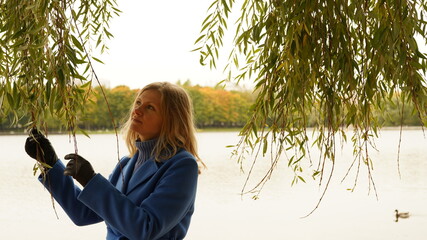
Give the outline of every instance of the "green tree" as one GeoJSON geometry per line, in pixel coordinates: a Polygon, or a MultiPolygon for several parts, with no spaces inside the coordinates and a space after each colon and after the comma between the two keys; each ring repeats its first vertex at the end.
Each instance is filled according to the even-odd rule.
{"type": "Polygon", "coordinates": [[[114,129],[114,126],[118,126],[124,122],[127,118],[129,112],[134,100],[136,94],[136,90],[131,90],[129,87],[121,85],[123,86],[118,86],[112,89],[106,88],[96,87],[93,94],[91,98],[91,102],[85,106],[86,110],[83,118],[80,124],[82,124],[82,128],[90,130],[103,130],[107,129],[109,130],[114,129]],[[108,106],[103,95],[102,90],[104,90],[105,95],[108,100],[108,106]],[[108,109],[109,107],[114,120],[114,125],[111,119],[110,112],[108,109]]]}
{"type": "MultiPolygon", "coordinates": [[[[356,158],[365,164],[370,175],[372,167],[372,162],[367,151],[370,143],[377,135],[379,124],[372,113],[377,110],[382,113],[381,102],[391,100],[392,96],[398,92],[401,103],[411,102],[424,125],[426,125],[426,84],[423,74],[427,69],[425,53],[420,52],[415,36],[419,36],[423,44],[426,42],[426,23],[425,18],[427,6],[426,1],[388,0],[369,0],[357,1],[335,0],[313,0],[307,1],[285,0],[239,0],[240,16],[236,22],[236,30],[227,68],[229,80],[239,81],[245,78],[249,78],[254,81],[257,98],[253,108],[252,116],[241,132],[243,137],[236,149],[239,159],[243,160],[246,147],[252,152],[261,147],[264,155],[272,142],[276,146],[275,153],[278,157],[289,149],[293,149],[288,164],[295,170],[295,180],[301,179],[302,163],[307,159],[308,139],[306,127],[309,113],[313,110],[317,124],[315,130],[314,142],[321,151],[322,162],[319,169],[313,170],[313,176],[322,176],[326,160],[331,160],[333,169],[335,161],[336,135],[342,135],[346,140],[346,127],[353,127],[352,139],[356,158]]],[[[223,45],[224,35],[235,0],[214,0],[202,25],[200,37],[195,41],[201,57],[200,62],[216,68],[219,50],[223,45]]],[[[272,167],[263,181],[267,180],[277,162],[273,161],[272,167]]],[[[329,182],[332,174],[322,178],[329,182]]],[[[263,187],[261,182],[255,190],[263,187]]]]}
{"type": "Polygon", "coordinates": [[[198,87],[187,86],[185,85],[183,86],[189,94],[192,100],[193,104],[195,123],[199,128],[203,128],[207,126],[210,118],[210,110],[212,106],[212,105],[207,104],[206,97],[205,95],[201,93],[198,87]]]}
{"type": "Polygon", "coordinates": [[[193,106],[195,113],[195,120],[196,124],[199,128],[218,127],[222,128],[225,127],[242,127],[247,120],[250,106],[253,102],[250,94],[246,92],[230,91],[225,90],[222,88],[202,87],[198,86],[191,86],[191,84],[183,84],[182,86],[187,90],[193,102],[193,106]]]}
{"type": "Polygon", "coordinates": [[[390,101],[385,102],[383,107],[384,113],[378,111],[374,112],[374,116],[378,117],[378,122],[383,126],[422,126],[422,123],[416,112],[412,102],[403,103],[399,100],[400,96],[395,94],[390,101]],[[406,104],[403,107],[402,104],[406,104]]]}

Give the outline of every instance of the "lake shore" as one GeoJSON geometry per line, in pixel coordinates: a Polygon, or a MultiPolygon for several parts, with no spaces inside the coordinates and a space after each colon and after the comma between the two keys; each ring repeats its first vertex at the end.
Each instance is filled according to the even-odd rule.
{"type": "MultiPolygon", "coordinates": [[[[240,132],[242,128],[199,128],[201,129],[197,129],[197,132],[240,132]]],[[[0,136],[13,135],[28,135],[28,131],[21,129],[17,130],[0,130],[0,136]]],[[[115,134],[115,130],[87,130],[89,131],[85,131],[88,135],[99,134],[115,134]]],[[[424,130],[423,126],[403,126],[402,125],[402,130],[406,131],[415,130],[424,130]]],[[[382,130],[386,131],[393,130],[400,130],[401,126],[386,126],[379,129],[382,130]]],[[[52,131],[48,133],[50,134],[48,135],[68,135],[69,133],[70,132],[64,131],[52,131]]],[[[78,131],[77,134],[80,135],[84,135],[83,133],[78,131]]],[[[350,132],[353,128],[347,128],[350,132]]],[[[307,130],[310,130],[315,128],[307,128],[307,130]]],[[[118,134],[120,135],[120,130],[118,130],[118,134]]]]}

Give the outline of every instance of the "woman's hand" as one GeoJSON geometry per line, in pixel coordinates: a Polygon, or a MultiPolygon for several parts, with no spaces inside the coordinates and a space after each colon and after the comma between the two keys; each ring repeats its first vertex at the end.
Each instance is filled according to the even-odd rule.
{"type": "Polygon", "coordinates": [[[51,144],[49,140],[36,128],[33,128],[30,133],[30,136],[26,139],[25,146],[25,150],[30,157],[38,161],[51,167],[56,163],[58,159],[54,149],[51,144]]]}
{"type": "Polygon", "coordinates": [[[96,175],[93,168],[89,162],[90,161],[88,161],[82,157],[76,154],[69,154],[64,157],[65,160],[69,160],[69,161],[64,171],[64,175],[72,176],[75,180],[77,180],[84,188],[88,182],[92,179],[92,177],[96,175]]]}

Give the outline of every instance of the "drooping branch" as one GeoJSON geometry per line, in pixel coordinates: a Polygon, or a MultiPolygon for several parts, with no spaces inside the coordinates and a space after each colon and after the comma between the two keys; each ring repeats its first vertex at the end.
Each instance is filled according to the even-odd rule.
{"type": "MultiPolygon", "coordinates": [[[[308,116],[317,116],[317,124],[312,127],[317,136],[312,139],[313,143],[320,151],[319,169],[314,170],[313,177],[319,176],[322,183],[325,160],[336,161],[334,151],[336,142],[332,136],[340,133],[346,142],[348,131],[353,129],[354,160],[351,166],[357,161],[357,180],[360,164],[364,162],[369,179],[369,184],[375,189],[373,178],[373,162],[370,158],[368,149],[372,146],[381,126],[373,112],[387,114],[381,106],[384,102],[392,102],[395,95],[400,94],[406,96],[405,101],[414,106],[421,120],[427,125],[427,89],[424,74],[427,69],[426,53],[422,53],[415,38],[416,33],[423,42],[427,42],[426,22],[423,18],[426,14],[427,5],[425,1],[343,1],[329,0],[323,1],[266,0],[262,1],[248,0],[241,2],[240,15],[236,23],[235,37],[229,59],[228,68],[236,74],[229,73],[233,78],[229,80],[238,82],[242,79],[247,78],[254,82],[257,98],[251,110],[252,116],[240,133],[242,137],[236,146],[235,154],[241,162],[245,159],[244,155],[267,146],[265,140],[272,141],[284,147],[285,151],[275,151],[276,156],[291,154],[287,163],[294,171],[297,179],[302,179],[300,163],[308,161],[312,165],[308,150],[306,131],[308,116]]],[[[236,7],[237,1],[218,1],[213,2],[202,25],[202,30],[196,44],[203,63],[209,61],[212,68],[217,58],[223,41],[223,30],[227,28],[227,22],[232,6],[236,7]]],[[[255,188],[262,188],[274,168],[271,168],[255,188]]]]}

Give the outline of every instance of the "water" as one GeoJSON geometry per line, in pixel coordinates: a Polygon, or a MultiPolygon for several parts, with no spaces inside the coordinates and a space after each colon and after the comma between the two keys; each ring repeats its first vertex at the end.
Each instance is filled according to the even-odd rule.
{"type": "MultiPolygon", "coordinates": [[[[406,130],[403,134],[400,159],[401,178],[399,178],[397,167],[398,131],[384,130],[376,141],[378,151],[372,150],[370,155],[374,161],[373,177],[378,196],[378,201],[368,180],[366,168],[361,167],[358,182],[354,192],[347,191],[353,184],[356,171],[352,171],[344,182],[340,183],[353,159],[350,145],[346,145],[337,152],[338,158],[331,184],[319,208],[308,218],[300,218],[312,210],[322,194],[322,189],[304,172],[308,184],[300,183],[291,187],[292,173],[283,160],[277,167],[271,179],[265,186],[258,200],[251,200],[252,194],[240,195],[247,174],[240,171],[240,167],[235,160],[230,160],[230,149],[224,147],[236,143],[238,139],[236,132],[206,132],[198,133],[199,153],[209,168],[200,175],[196,209],[187,238],[191,240],[230,239],[361,239],[405,239],[422,240],[427,234],[427,142],[421,130],[406,130]],[[393,217],[394,209],[411,212],[412,217],[395,222],[393,217]]],[[[0,162],[0,225],[2,229],[2,239],[71,239],[104,239],[106,232],[104,223],[79,228],[73,224],[59,206],[55,204],[59,220],[55,214],[49,194],[41,185],[32,174],[33,160],[28,157],[23,149],[26,136],[0,136],[0,152],[2,156],[0,162]]],[[[107,177],[117,161],[116,139],[114,135],[92,135],[90,139],[78,135],[78,152],[92,163],[96,171],[107,177]]],[[[50,139],[59,157],[74,151],[74,145],[66,135],[51,135],[50,139]]],[[[253,187],[268,167],[268,160],[259,161],[249,185],[253,187]]],[[[127,150],[120,138],[120,155],[124,155],[127,150]]],[[[250,161],[243,166],[247,172],[250,161]]],[[[312,148],[312,154],[316,155],[316,150],[312,148]]]]}

